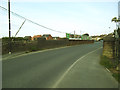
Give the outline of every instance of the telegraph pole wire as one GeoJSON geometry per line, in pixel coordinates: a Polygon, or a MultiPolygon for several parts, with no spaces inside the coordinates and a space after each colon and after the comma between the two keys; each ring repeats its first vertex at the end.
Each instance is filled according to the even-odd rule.
{"type": "Polygon", "coordinates": [[[26,20],[24,20],[24,21],[16,33],[15,36],[16,38],[16,36],[24,24],[26,20]]]}
{"type": "MultiPolygon", "coordinates": [[[[50,28],[37,23],[33,21],[22,16],[14,12],[10,11],[12,14],[18,17],[26,20],[27,21],[32,23],[36,25],[44,28],[55,32],[61,33],[65,33],[67,32],[63,32],[55,30],[50,28]]],[[[7,11],[7,9],[1,6],[0,7],[0,8],[6,11],[7,11]]]]}

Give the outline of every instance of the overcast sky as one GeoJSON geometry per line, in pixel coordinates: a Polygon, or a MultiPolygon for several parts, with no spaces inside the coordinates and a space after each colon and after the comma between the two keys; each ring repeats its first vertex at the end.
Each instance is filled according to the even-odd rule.
{"type": "MultiPolygon", "coordinates": [[[[58,31],[69,33],[74,33],[74,29],[76,34],[82,34],[87,33],[91,35],[96,35],[107,34],[113,32],[116,27],[114,22],[110,22],[113,17],[118,17],[118,2],[119,0],[76,0],[51,0],[15,0],[11,0],[11,11],[12,11],[18,14],[42,25],[58,31]]],[[[51,34],[52,36],[56,36],[65,37],[65,33],[62,33],[54,32],[38,26],[27,21],[26,21],[17,36],[29,36],[47,34],[51,34]]],[[[8,18],[7,11],[4,10],[0,8],[0,25],[1,29],[0,30],[1,34],[0,37],[3,37],[8,36],[8,18]]],[[[11,14],[11,32],[13,37],[21,25],[24,20],[17,16],[11,14]]],[[[1,0],[0,6],[7,8],[7,0],[1,0]]]]}

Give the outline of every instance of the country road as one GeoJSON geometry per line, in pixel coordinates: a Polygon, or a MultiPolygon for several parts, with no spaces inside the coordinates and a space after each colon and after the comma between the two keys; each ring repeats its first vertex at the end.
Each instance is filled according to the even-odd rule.
{"type": "Polygon", "coordinates": [[[116,80],[112,77],[111,73],[107,71],[104,67],[99,64],[100,58],[100,56],[102,52],[102,42],[96,42],[93,44],[86,44],[74,46],[63,48],[50,50],[42,52],[35,53],[21,56],[19,57],[14,58],[5,60],[2,61],[2,72],[3,78],[2,82],[3,88],[118,88],[118,84],[116,80]]]}

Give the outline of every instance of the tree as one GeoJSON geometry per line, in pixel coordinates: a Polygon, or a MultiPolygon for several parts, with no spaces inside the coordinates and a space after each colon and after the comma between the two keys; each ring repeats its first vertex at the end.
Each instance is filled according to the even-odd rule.
{"type": "Polygon", "coordinates": [[[114,17],[114,19],[113,17],[111,21],[116,23],[116,30],[117,28],[117,23],[120,22],[120,18],[117,19],[117,17],[114,17]]]}
{"type": "Polygon", "coordinates": [[[113,22],[114,20],[114,22],[118,22],[118,21],[117,17],[114,17],[114,19],[113,17],[111,21],[113,22]]]}

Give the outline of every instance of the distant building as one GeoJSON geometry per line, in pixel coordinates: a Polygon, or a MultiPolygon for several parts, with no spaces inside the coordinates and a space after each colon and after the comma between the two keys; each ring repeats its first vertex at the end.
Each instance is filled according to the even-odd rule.
{"type": "Polygon", "coordinates": [[[93,37],[89,36],[89,40],[92,40],[92,38],[93,37]]]}
{"type": "Polygon", "coordinates": [[[66,33],[66,38],[70,39],[68,38],[74,38],[74,34],[66,33]]]}
{"type": "Polygon", "coordinates": [[[53,40],[60,40],[60,37],[53,37],[53,40]]]}
{"type": "Polygon", "coordinates": [[[53,36],[52,38],[51,34],[45,34],[41,37],[46,38],[46,40],[53,40],[53,36]]]}
{"type": "Polygon", "coordinates": [[[40,35],[34,35],[32,38],[32,40],[39,40],[37,39],[43,36],[40,35]]]}
{"type": "Polygon", "coordinates": [[[74,34],[70,34],[70,38],[74,38],[76,36],[74,34]]]}
{"type": "MultiPolygon", "coordinates": [[[[104,35],[100,35],[92,36],[92,40],[98,41],[102,39],[107,36],[105,33],[104,35]]],[[[111,37],[114,35],[112,34],[111,33],[112,36],[111,37]]]]}
{"type": "Polygon", "coordinates": [[[81,40],[89,40],[89,34],[84,34],[81,36],[81,40]]]}
{"type": "Polygon", "coordinates": [[[66,33],[66,38],[74,40],[75,39],[80,39],[81,37],[81,35],[74,34],[76,35],[72,34],[66,33]]]}
{"type": "Polygon", "coordinates": [[[98,41],[102,38],[98,37],[94,37],[94,38],[91,39],[97,41],[98,41]]]}
{"type": "Polygon", "coordinates": [[[92,36],[91,38],[88,33],[82,34],[84,35],[80,35],[74,34],[76,35],[72,34],[66,33],[66,38],[68,38],[70,40],[92,40],[92,36]]]}
{"type": "Polygon", "coordinates": [[[30,36],[25,36],[24,39],[26,39],[28,41],[32,40],[32,37],[30,36]]]}
{"type": "Polygon", "coordinates": [[[79,35],[75,35],[75,38],[81,38],[81,36],[79,35]]]}

